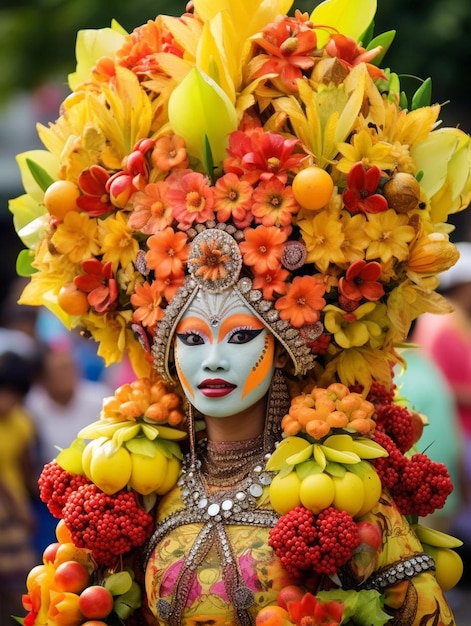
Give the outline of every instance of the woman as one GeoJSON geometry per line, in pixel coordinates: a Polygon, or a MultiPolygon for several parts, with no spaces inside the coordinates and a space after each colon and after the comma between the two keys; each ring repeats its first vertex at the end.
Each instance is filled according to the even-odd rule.
{"type": "MultiPolygon", "coordinates": [[[[29,194],[11,203],[19,230],[31,252],[19,259],[25,270],[32,257],[35,271],[21,297],[22,304],[45,304],[69,324],[95,340],[108,365],[128,356],[139,379],[121,387],[103,403],[100,419],[81,430],[77,440],[42,471],[42,497],[69,531],[69,547],[90,569],[93,583],[114,591],[114,612],[124,620],[140,607],[161,624],[247,624],[267,622],[266,609],[289,625],[326,611],[333,623],[383,624],[391,613],[396,624],[455,623],[440,590],[456,583],[461,563],[440,568],[444,556],[453,560],[455,540],[423,530],[415,521],[442,506],[452,486],[445,467],[431,462],[415,448],[421,426],[415,415],[397,403],[390,367],[400,359],[394,347],[403,341],[413,320],[424,310],[448,311],[447,303],[434,292],[437,274],[456,262],[457,253],[441,220],[470,203],[469,137],[457,129],[436,129],[440,107],[429,105],[424,89],[413,96],[414,111],[406,107],[396,78],[372,63],[383,46],[362,47],[373,18],[372,3],[350,0],[346,15],[336,0],[321,3],[310,15],[281,13],[291,2],[195,2],[178,18],[159,16],[128,35],[116,28],[80,33],[77,72],[69,77],[72,91],[55,123],[38,130],[47,149],[19,157],[29,194]],[[135,565],[132,576],[122,565],[144,550],[145,570],[135,565]],[[102,50],[103,56],[90,60],[90,50],[102,50]]],[[[42,623],[66,611],[53,576],[60,556],[28,580],[28,621],[42,623]]],[[[66,597],[74,621],[97,618],[80,599],[87,590],[66,597]]],[[[378,38],[386,48],[391,35],[378,38]]]]}

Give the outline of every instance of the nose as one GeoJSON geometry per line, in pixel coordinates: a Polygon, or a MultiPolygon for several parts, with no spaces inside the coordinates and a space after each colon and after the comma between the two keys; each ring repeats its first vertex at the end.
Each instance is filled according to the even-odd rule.
{"type": "Polygon", "coordinates": [[[215,343],[208,346],[208,350],[206,355],[201,364],[203,369],[210,371],[218,371],[220,370],[225,371],[229,369],[229,364],[228,360],[224,356],[220,344],[215,343]]]}

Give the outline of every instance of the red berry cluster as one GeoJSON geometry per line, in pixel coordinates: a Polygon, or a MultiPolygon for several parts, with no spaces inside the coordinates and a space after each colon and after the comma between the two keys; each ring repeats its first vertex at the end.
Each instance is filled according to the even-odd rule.
{"type": "Polygon", "coordinates": [[[153,518],[139,506],[135,494],[129,491],[123,490],[109,496],[103,492],[95,484],[88,484],[82,486],[69,496],[67,503],[64,507],[63,514],[64,521],[72,536],[73,541],[77,547],[91,550],[93,557],[98,565],[112,566],[116,561],[116,557],[129,552],[132,548],[142,546],[150,535],[153,527],[153,518]]]}
{"type": "MultiPolygon", "coordinates": [[[[392,384],[392,386],[389,390],[380,383],[374,380],[373,380],[370,388],[366,397],[366,399],[377,407],[386,404],[392,404],[394,399],[394,395],[396,386],[392,384]]],[[[362,385],[356,385],[349,388],[353,392],[362,393],[364,389],[362,385]]]]}
{"type": "Polygon", "coordinates": [[[377,406],[376,411],[376,416],[375,420],[378,429],[386,433],[395,443],[402,453],[407,452],[412,446],[414,442],[413,437],[413,430],[411,414],[407,408],[392,403],[377,406]]]}
{"type": "Polygon", "coordinates": [[[381,479],[383,488],[389,490],[401,513],[405,515],[416,515],[424,517],[443,507],[448,496],[454,488],[445,464],[434,462],[424,454],[415,454],[410,458],[404,456],[390,437],[381,431],[375,431],[374,440],[386,449],[389,456],[371,460],[381,479]]]}
{"type": "Polygon", "coordinates": [[[54,460],[45,465],[38,480],[40,499],[46,504],[48,509],[53,516],[60,519],[63,517],[63,509],[70,495],[83,485],[90,484],[90,482],[86,477],[71,473],[65,470],[54,460]]]}
{"type": "Polygon", "coordinates": [[[268,543],[272,547],[286,570],[299,579],[307,569],[320,574],[332,575],[352,557],[353,552],[360,542],[359,532],[356,524],[347,512],[338,510],[333,507],[327,508],[317,515],[300,505],[281,517],[274,528],[270,530],[268,543]]]}

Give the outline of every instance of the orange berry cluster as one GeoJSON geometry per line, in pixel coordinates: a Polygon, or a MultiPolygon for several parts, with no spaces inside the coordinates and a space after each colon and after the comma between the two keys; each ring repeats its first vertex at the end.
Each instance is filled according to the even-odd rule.
{"type": "Polygon", "coordinates": [[[316,440],[320,440],[330,434],[332,430],[343,429],[351,433],[355,432],[361,435],[368,435],[374,431],[376,424],[373,418],[375,411],[374,405],[365,399],[360,393],[350,392],[348,387],[340,383],[334,383],[325,388],[314,388],[308,393],[304,393],[293,398],[289,412],[282,418],[282,427],[285,434],[291,436],[304,432],[316,440]]]}
{"type": "Polygon", "coordinates": [[[110,419],[116,421],[130,420],[134,421],[143,417],[146,421],[173,426],[179,426],[185,419],[180,397],[175,392],[169,392],[165,384],[160,380],[153,382],[148,378],[141,378],[129,383],[123,384],[116,390],[114,395],[104,399],[101,414],[101,419],[110,419]]]}

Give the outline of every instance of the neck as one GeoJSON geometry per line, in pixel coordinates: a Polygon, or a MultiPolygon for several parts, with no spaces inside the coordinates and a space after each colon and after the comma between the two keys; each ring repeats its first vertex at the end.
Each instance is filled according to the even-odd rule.
{"type": "Polygon", "coordinates": [[[220,417],[205,416],[204,419],[206,426],[207,436],[208,440],[219,442],[244,441],[256,438],[263,433],[265,424],[266,404],[266,398],[262,398],[254,405],[248,409],[230,416],[220,417]]]}

